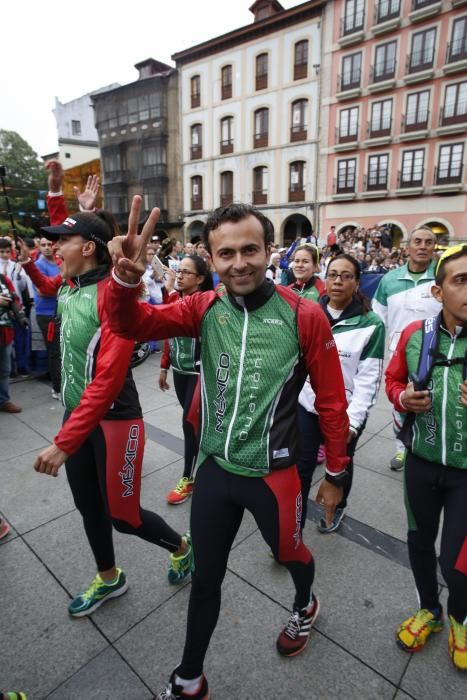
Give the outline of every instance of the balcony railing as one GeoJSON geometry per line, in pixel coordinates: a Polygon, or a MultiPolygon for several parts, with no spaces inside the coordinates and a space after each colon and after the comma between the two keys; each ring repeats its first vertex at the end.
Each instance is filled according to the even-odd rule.
{"type": "Polygon", "coordinates": [[[349,72],[348,74],[343,74],[338,76],[338,84],[337,89],[342,92],[347,90],[351,90],[356,88],[360,88],[361,82],[361,68],[349,72]]]}
{"type": "Polygon", "coordinates": [[[203,209],[203,203],[202,196],[195,196],[197,197],[192,196],[191,199],[191,210],[199,210],[203,209]]]}
{"type": "Polygon", "coordinates": [[[202,146],[200,145],[192,145],[190,148],[190,158],[191,160],[200,159],[202,158],[202,146]]]}
{"type": "Polygon", "coordinates": [[[415,188],[423,186],[424,172],[424,168],[423,168],[413,173],[409,176],[403,175],[402,171],[398,171],[398,182],[400,188],[415,188]]]}
{"type": "Polygon", "coordinates": [[[233,203],[233,194],[231,191],[230,193],[222,194],[220,196],[220,206],[227,206],[233,203]]]}
{"type": "Polygon", "coordinates": [[[401,125],[401,129],[402,133],[406,133],[410,132],[426,130],[428,127],[430,116],[430,111],[428,110],[423,114],[415,114],[411,113],[402,116],[401,125]]]}
{"type": "Polygon", "coordinates": [[[388,187],[388,171],[376,171],[376,172],[368,174],[364,176],[364,191],[375,191],[386,190],[388,187]]]}
{"type": "Polygon", "coordinates": [[[463,60],[467,59],[467,36],[463,36],[447,44],[446,57],[446,63],[452,63],[463,60]]]}
{"type": "Polygon", "coordinates": [[[358,124],[353,131],[348,130],[348,133],[343,133],[339,127],[336,128],[335,138],[335,142],[340,144],[352,142],[356,142],[358,139],[358,124]]]}
{"type": "Polygon", "coordinates": [[[267,190],[263,189],[259,190],[257,190],[253,191],[252,196],[253,204],[258,205],[262,205],[267,204],[267,190]]]}
{"type": "Polygon", "coordinates": [[[228,154],[233,152],[233,139],[228,139],[224,140],[221,140],[220,145],[220,153],[223,154],[228,154]]]}
{"type": "Polygon", "coordinates": [[[347,178],[334,178],[333,183],[333,188],[334,194],[354,194],[356,190],[356,184],[355,177],[349,177],[347,178]]]}
{"type": "Polygon", "coordinates": [[[407,55],[406,62],[406,73],[410,73],[410,74],[427,70],[433,67],[434,61],[434,50],[429,50],[425,49],[425,50],[413,52],[407,55]]]}
{"type": "Polygon", "coordinates": [[[221,99],[223,100],[228,99],[232,97],[232,84],[230,83],[231,84],[222,85],[221,90],[221,99]]]}
{"type": "Polygon", "coordinates": [[[291,127],[290,134],[290,141],[293,142],[302,141],[307,139],[307,126],[304,124],[298,124],[291,127]]]}
{"type": "Polygon", "coordinates": [[[396,61],[394,61],[385,63],[381,66],[372,66],[370,69],[370,83],[382,82],[387,80],[394,79],[396,72],[396,61]]]}
{"type": "Polygon", "coordinates": [[[452,163],[449,163],[447,167],[441,167],[439,166],[435,167],[433,184],[436,185],[457,184],[461,184],[463,180],[463,164],[461,164],[456,168],[452,166],[452,163]],[[454,170],[458,171],[453,173],[453,169],[454,170]]]}
{"type": "Polygon", "coordinates": [[[196,108],[200,106],[200,93],[192,93],[191,96],[191,108],[196,108]]]}
{"type": "Polygon", "coordinates": [[[340,37],[351,35],[350,34],[363,30],[364,24],[364,20],[365,14],[363,9],[357,12],[356,12],[351,15],[345,16],[340,20],[340,37]]]}
{"type": "Polygon", "coordinates": [[[167,176],[167,168],[166,164],[161,163],[148,165],[143,166],[142,171],[142,178],[147,179],[158,178],[167,176]]]}
{"type": "Polygon", "coordinates": [[[104,170],[104,178],[105,184],[115,184],[119,183],[126,184],[128,180],[128,174],[126,170],[120,169],[115,170],[104,170]]]}
{"type": "Polygon", "coordinates": [[[267,131],[265,132],[259,132],[254,134],[254,148],[267,147],[268,145],[268,133],[267,131]]]}
{"type": "Polygon", "coordinates": [[[400,0],[396,3],[390,1],[392,0],[381,0],[376,3],[374,13],[374,24],[380,24],[400,16],[400,0]]]}
{"type": "Polygon", "coordinates": [[[302,185],[299,184],[289,187],[288,198],[288,202],[296,202],[305,200],[305,191],[302,185]]]}
{"type": "Polygon", "coordinates": [[[463,100],[455,103],[453,111],[453,114],[446,116],[445,113],[446,107],[443,107],[440,112],[440,117],[439,126],[445,126],[453,124],[460,124],[467,123],[467,100],[463,100]]]}
{"type": "Polygon", "coordinates": [[[392,125],[392,117],[384,117],[379,120],[369,121],[367,125],[367,138],[378,138],[387,136],[391,135],[392,125]]]}
{"type": "Polygon", "coordinates": [[[308,69],[307,63],[297,63],[295,64],[294,65],[294,80],[302,79],[307,77],[308,69]]]}

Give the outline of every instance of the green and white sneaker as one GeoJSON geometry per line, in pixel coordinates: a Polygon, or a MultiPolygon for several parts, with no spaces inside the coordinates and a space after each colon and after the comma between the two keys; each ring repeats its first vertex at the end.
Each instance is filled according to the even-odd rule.
{"type": "Polygon", "coordinates": [[[193,567],[193,553],[190,533],[188,530],[187,533],[181,538],[187,543],[188,547],[186,554],[179,556],[175,556],[174,554],[170,554],[170,565],[168,571],[168,580],[170,584],[176,584],[180,583],[191,574],[193,567]]]}
{"type": "Polygon", "coordinates": [[[394,471],[402,471],[404,467],[405,461],[405,451],[398,451],[390,461],[390,469],[394,471]]]}
{"type": "Polygon", "coordinates": [[[121,569],[117,569],[117,575],[116,580],[112,583],[106,584],[98,573],[90,585],[90,586],[71,601],[68,607],[69,614],[76,617],[86,616],[91,614],[101,605],[108,600],[122,595],[128,590],[128,585],[125,574],[121,569]]]}

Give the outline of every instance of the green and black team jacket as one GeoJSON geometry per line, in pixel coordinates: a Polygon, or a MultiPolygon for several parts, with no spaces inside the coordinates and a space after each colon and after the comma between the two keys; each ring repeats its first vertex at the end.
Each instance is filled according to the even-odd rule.
{"type": "Polygon", "coordinates": [[[104,302],[104,293],[109,275],[108,267],[99,267],[71,280],[65,280],[59,275],[52,277],[45,277],[32,261],[23,265],[26,272],[41,294],[58,297],[57,313],[60,317],[61,391],[62,403],[71,414],[54,440],[55,444],[69,455],[75,452],[102,419],[111,420],[126,420],[132,418],[141,418],[142,414],[138,394],[128,365],[135,344],[113,334],[108,325],[104,302]]]}
{"type": "Polygon", "coordinates": [[[138,287],[128,288],[114,275],[107,288],[105,303],[111,329],[125,338],[152,339],[187,336],[201,339],[201,433],[199,462],[210,455],[225,469],[244,476],[263,476],[272,470],[289,466],[296,462],[296,411],[298,395],[308,373],[315,391],[321,426],[326,442],[328,461],[328,479],[337,483],[345,475],[348,423],[345,393],[340,365],[329,323],[318,305],[297,296],[292,290],[278,286],[268,279],[253,293],[244,297],[234,297],[228,294],[219,295],[215,292],[196,293],[185,297],[176,304],[153,306],[137,304],[138,287]]]}
{"type": "MultiPolygon", "coordinates": [[[[451,366],[434,366],[428,386],[432,399],[432,406],[428,412],[415,414],[411,442],[411,448],[414,454],[428,461],[452,467],[467,469],[467,410],[460,401],[460,386],[463,381],[463,364],[455,364],[451,366]]],[[[386,370],[386,392],[395,409],[402,413],[408,412],[399,399],[409,381],[409,375],[418,372],[419,362],[422,346],[424,321],[417,321],[408,325],[402,333],[395,352],[386,370]]],[[[467,358],[467,327],[459,327],[458,332],[453,335],[443,327],[441,315],[438,333],[438,342],[437,351],[442,354],[449,360],[455,358],[467,358]]],[[[437,324],[437,318],[433,317],[433,324],[437,324]]]]}
{"type": "MultiPolygon", "coordinates": [[[[164,340],[164,349],[162,355],[160,364],[161,370],[168,370],[172,365],[172,369],[180,374],[189,375],[199,375],[200,371],[200,344],[198,338],[186,337],[177,337],[164,340]]],[[[178,303],[182,298],[178,292],[174,291],[168,296],[168,303],[178,303]]]]}

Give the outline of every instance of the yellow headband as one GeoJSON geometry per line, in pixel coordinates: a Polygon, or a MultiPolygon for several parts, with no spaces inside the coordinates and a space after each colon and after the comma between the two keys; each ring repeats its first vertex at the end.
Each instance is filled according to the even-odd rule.
{"type": "Polygon", "coordinates": [[[436,266],[435,272],[435,276],[438,275],[441,264],[448,258],[460,252],[465,248],[467,251],[467,244],[462,243],[450,247],[446,249],[439,259],[436,266]]]}

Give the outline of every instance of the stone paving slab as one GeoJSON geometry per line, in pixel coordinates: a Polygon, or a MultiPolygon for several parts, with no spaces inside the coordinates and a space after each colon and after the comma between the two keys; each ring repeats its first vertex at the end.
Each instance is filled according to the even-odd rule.
{"type": "Polygon", "coordinates": [[[2,572],[0,641],[1,655],[1,682],[3,688],[21,689],[29,694],[29,700],[38,700],[44,697],[60,683],[81,667],[107,646],[107,642],[95,628],[90,620],[83,619],[71,622],[67,612],[67,597],[64,590],[24,542],[18,539],[6,542],[0,549],[0,568],[2,572]]]}
{"type": "Polygon", "coordinates": [[[46,700],[125,700],[129,698],[137,700],[152,700],[153,694],[141,681],[128,665],[113,648],[108,648],[84,666],[48,696],[46,700]]]}
{"type": "Polygon", "coordinates": [[[27,453],[33,450],[41,451],[39,450],[48,445],[48,440],[20,420],[17,416],[22,414],[8,414],[2,413],[0,416],[0,468],[2,475],[9,465],[4,462],[10,462],[14,457],[16,461],[17,456],[27,453]]]}
{"type": "MultiPolygon", "coordinates": [[[[328,700],[340,696],[352,700],[392,699],[396,689],[380,676],[316,631],[312,632],[309,645],[303,654],[292,659],[283,659],[277,653],[274,641],[287,619],[287,612],[279,605],[229,572],[223,585],[223,601],[219,621],[206,660],[206,674],[216,700],[235,700],[239,697],[264,700],[287,697],[297,700],[328,700]]],[[[163,607],[155,612],[116,643],[117,648],[149,686],[156,692],[163,688],[173,667],[180,658],[185,633],[185,619],[179,612],[186,609],[188,591],[184,590],[163,607]],[[145,645],[137,643],[142,637],[148,641],[145,645]]]]}
{"type": "Polygon", "coordinates": [[[145,422],[149,423],[159,428],[169,432],[183,440],[182,410],[178,402],[175,397],[175,403],[155,409],[144,414],[145,422]]]}
{"type": "Polygon", "coordinates": [[[354,457],[354,463],[362,466],[398,481],[402,481],[402,472],[395,472],[390,469],[389,464],[391,459],[395,453],[395,443],[393,439],[389,439],[379,434],[374,436],[357,450],[354,457]]]}

